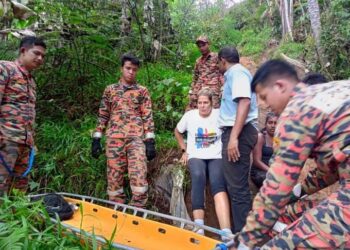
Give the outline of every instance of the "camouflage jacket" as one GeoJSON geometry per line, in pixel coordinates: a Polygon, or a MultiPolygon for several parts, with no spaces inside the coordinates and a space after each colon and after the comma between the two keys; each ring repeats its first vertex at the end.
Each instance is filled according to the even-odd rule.
{"type": "Polygon", "coordinates": [[[350,170],[345,167],[343,163],[350,157],[350,81],[338,81],[324,84],[314,85],[306,88],[304,84],[298,84],[287,106],[280,116],[276,130],[273,146],[274,152],[266,179],[254,201],[252,210],[248,216],[246,224],[239,235],[239,241],[251,247],[257,244],[270,229],[282,213],[291,196],[291,192],[297,181],[306,160],[310,157],[315,159],[317,168],[309,173],[304,182],[304,186],[308,193],[315,192],[337,180],[342,184],[350,186],[350,170]]]}
{"type": "Polygon", "coordinates": [[[211,52],[205,57],[201,57],[197,59],[195,66],[194,73],[190,94],[196,95],[202,88],[207,87],[213,90],[216,95],[219,96],[221,95],[221,90],[224,82],[223,75],[220,73],[218,63],[218,57],[217,53],[211,52]]]}
{"type": "Polygon", "coordinates": [[[145,87],[135,84],[129,86],[125,84],[119,83],[107,86],[104,92],[99,110],[98,125],[95,132],[104,132],[106,129],[106,136],[110,138],[124,138],[137,137],[154,138],[154,128],[151,99],[148,91],[145,87]]]}
{"type": "Polygon", "coordinates": [[[0,110],[0,138],[22,144],[33,145],[35,113],[36,93],[36,84],[30,73],[16,61],[12,62],[6,61],[0,61],[0,99],[1,103],[0,110]]]}

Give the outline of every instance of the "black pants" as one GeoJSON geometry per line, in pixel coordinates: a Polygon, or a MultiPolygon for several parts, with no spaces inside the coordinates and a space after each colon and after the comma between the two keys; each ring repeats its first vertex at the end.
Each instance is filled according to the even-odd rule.
{"type": "Polygon", "coordinates": [[[263,183],[266,178],[267,171],[262,170],[260,169],[254,168],[254,170],[252,166],[251,173],[251,179],[254,184],[260,189],[261,188],[263,183]]]}
{"type": "Polygon", "coordinates": [[[191,177],[191,181],[192,189],[191,193],[192,203],[192,210],[204,209],[204,205],[205,199],[204,197],[207,177],[208,175],[209,179],[212,197],[214,197],[218,193],[222,192],[226,192],[226,188],[225,181],[223,173],[222,159],[213,159],[207,160],[195,158],[191,158],[189,161],[189,166],[191,177]]]}
{"type": "Polygon", "coordinates": [[[243,128],[238,139],[240,156],[239,161],[236,162],[228,161],[227,149],[231,133],[232,127],[224,127],[222,138],[223,147],[222,151],[222,155],[224,170],[224,174],[227,186],[227,190],[230,198],[232,215],[233,217],[233,233],[239,232],[245,224],[248,213],[251,209],[251,197],[248,180],[250,164],[250,155],[256,143],[257,139],[258,131],[252,124],[248,123],[243,128]]]}

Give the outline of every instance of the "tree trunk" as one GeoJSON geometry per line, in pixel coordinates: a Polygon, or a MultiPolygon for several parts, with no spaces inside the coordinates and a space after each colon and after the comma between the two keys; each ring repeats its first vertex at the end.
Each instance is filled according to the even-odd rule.
{"type": "MultiPolygon", "coordinates": [[[[12,19],[11,15],[9,15],[10,4],[11,3],[6,0],[0,0],[0,15],[1,13],[0,20],[0,30],[5,30],[10,28],[11,26],[12,19]]],[[[0,34],[0,40],[7,40],[8,33],[4,32],[0,34]]]]}
{"type": "Polygon", "coordinates": [[[284,39],[288,39],[293,40],[293,0],[281,0],[280,3],[280,11],[282,26],[282,38],[284,39]]]}
{"type": "Polygon", "coordinates": [[[308,0],[308,10],[311,26],[313,37],[315,41],[316,49],[318,57],[320,63],[322,68],[325,69],[327,66],[327,59],[323,49],[321,45],[321,35],[322,27],[321,29],[320,10],[319,5],[317,0],[308,0]]]}
{"type": "Polygon", "coordinates": [[[131,31],[131,18],[129,14],[128,5],[128,1],[126,0],[121,0],[121,18],[120,16],[121,24],[120,26],[121,30],[122,36],[129,36],[129,35],[131,31]]]}
{"type": "Polygon", "coordinates": [[[148,39],[150,43],[150,48],[149,52],[151,56],[152,60],[157,60],[161,56],[162,48],[166,42],[173,42],[173,38],[174,32],[172,28],[170,17],[169,7],[165,1],[155,0],[145,0],[144,3],[143,15],[144,17],[144,28],[148,35],[148,39]]]}
{"type": "Polygon", "coordinates": [[[321,29],[320,12],[319,5],[317,0],[308,0],[308,11],[310,19],[313,36],[315,40],[316,46],[319,51],[320,48],[320,39],[321,29]]]}

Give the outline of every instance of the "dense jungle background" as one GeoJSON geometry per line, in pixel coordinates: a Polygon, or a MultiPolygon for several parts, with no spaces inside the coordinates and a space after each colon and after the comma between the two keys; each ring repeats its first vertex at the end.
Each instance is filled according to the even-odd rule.
{"type": "MultiPolygon", "coordinates": [[[[301,75],[309,70],[324,73],[330,80],[350,78],[350,0],[247,0],[243,1],[223,0],[98,0],[28,0],[16,1],[0,0],[0,60],[12,60],[16,58],[19,38],[32,31],[45,38],[48,45],[46,64],[35,73],[38,89],[36,140],[37,154],[30,187],[31,192],[41,192],[62,191],[106,198],[106,173],[105,156],[96,160],[90,157],[91,133],[95,126],[99,102],[106,85],[117,82],[120,67],[119,58],[124,52],[131,52],[142,59],[142,67],[138,75],[138,81],[148,87],[152,97],[157,136],[158,157],[149,166],[151,181],[161,166],[170,162],[177,156],[176,143],[172,134],[175,126],[185,109],[195,61],[200,55],[194,42],[197,35],[206,34],[210,37],[212,51],[217,51],[225,45],[236,45],[245,63],[252,72],[263,61],[273,58],[284,58],[297,67],[301,75]]],[[[0,236],[7,231],[7,237],[17,235],[20,250],[25,245],[62,247],[75,246],[70,238],[61,239],[57,232],[44,243],[24,243],[19,236],[29,232],[16,231],[23,227],[23,218],[35,217],[34,210],[10,218],[1,211],[0,220],[14,221],[14,227],[0,228],[0,236]]],[[[1,209],[27,207],[20,199],[15,205],[8,202],[1,209]]],[[[11,247],[4,237],[0,242],[0,249],[11,247]]],[[[154,210],[158,209],[151,198],[149,207],[154,210]]]]}

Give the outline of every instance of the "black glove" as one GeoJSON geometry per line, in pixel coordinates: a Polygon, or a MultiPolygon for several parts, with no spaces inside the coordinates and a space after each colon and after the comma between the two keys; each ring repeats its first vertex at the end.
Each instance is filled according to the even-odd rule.
{"type": "Polygon", "coordinates": [[[92,142],[91,153],[92,157],[96,158],[97,159],[100,155],[102,152],[102,147],[100,141],[102,139],[98,138],[93,138],[92,142]]]}
{"type": "Polygon", "coordinates": [[[153,160],[156,156],[155,141],[154,139],[149,139],[145,141],[146,153],[147,160],[149,161],[153,160]]]}

